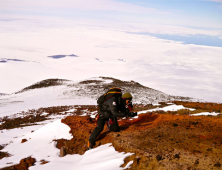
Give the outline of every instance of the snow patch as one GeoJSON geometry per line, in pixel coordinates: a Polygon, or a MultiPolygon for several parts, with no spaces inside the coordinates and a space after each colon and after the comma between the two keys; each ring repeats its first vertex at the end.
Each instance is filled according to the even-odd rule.
{"type": "Polygon", "coordinates": [[[162,104],[156,103],[151,105],[155,106],[160,106],[162,104]]]}
{"type": "Polygon", "coordinates": [[[6,163],[12,162],[10,166],[19,163],[20,160],[31,155],[37,161],[34,166],[28,168],[31,170],[45,170],[52,169],[56,170],[65,169],[70,170],[74,169],[83,170],[90,169],[95,170],[99,169],[114,170],[112,169],[119,170],[124,169],[128,167],[133,163],[132,161],[127,164],[125,168],[120,167],[124,162],[124,158],[125,158],[133,154],[133,153],[116,152],[114,147],[110,144],[106,144],[90,150],[86,151],[84,155],[80,155],[76,154],[72,155],[67,155],[64,157],[59,157],[59,149],[55,148],[56,143],[53,139],[71,139],[72,135],[69,133],[70,129],[67,125],[61,123],[61,119],[60,119],[53,122],[45,121],[49,124],[43,125],[45,126],[39,125],[26,127],[22,128],[18,128],[10,130],[2,130],[0,134],[0,145],[9,144],[1,151],[11,153],[13,155],[10,157],[4,158],[0,160],[0,168],[9,166],[10,165],[6,163]],[[50,162],[41,166],[41,160],[49,161],[50,162]],[[27,139],[27,142],[21,143],[22,139],[27,139]]]}
{"type": "Polygon", "coordinates": [[[211,116],[209,115],[213,116],[216,116],[220,114],[221,113],[217,113],[213,112],[212,113],[208,112],[201,112],[203,113],[191,114],[191,116],[211,116]]]}
{"type": "Polygon", "coordinates": [[[41,116],[45,116],[49,114],[50,113],[47,113],[45,112],[41,114],[41,116]]]}
{"type": "Polygon", "coordinates": [[[172,105],[161,108],[158,108],[146,110],[138,112],[138,114],[146,113],[147,112],[160,111],[161,110],[166,112],[169,111],[177,111],[183,109],[187,109],[192,111],[196,110],[192,108],[187,108],[182,105],[176,105],[174,104],[172,105]]]}
{"type": "Polygon", "coordinates": [[[41,163],[37,163],[36,165],[29,168],[31,170],[49,170],[47,169],[60,170],[62,169],[71,170],[75,169],[80,170],[85,170],[89,169],[94,170],[102,169],[109,170],[117,170],[126,169],[124,168],[120,168],[120,167],[124,162],[124,158],[129,156],[133,154],[132,153],[128,153],[120,152],[122,153],[117,152],[113,146],[109,146],[112,144],[107,144],[97,147],[97,148],[86,151],[84,155],[80,155],[76,154],[72,155],[66,155],[65,157],[61,157],[54,155],[54,156],[47,159],[47,160],[51,160],[48,164],[42,165],[39,164],[41,163]]]}
{"type": "Polygon", "coordinates": [[[66,124],[61,123],[61,119],[55,121],[51,123],[49,123],[35,131],[33,133],[29,132],[25,134],[22,136],[15,138],[12,139],[11,143],[6,146],[2,151],[4,151],[9,153],[13,156],[6,158],[4,158],[0,160],[0,168],[6,167],[8,162],[13,162],[11,163],[16,164],[20,162],[20,160],[29,156],[32,155],[32,157],[39,161],[43,159],[47,160],[52,161],[55,156],[58,156],[59,152],[59,151],[55,146],[56,143],[52,140],[64,138],[65,139],[71,139],[72,135],[69,133],[70,129],[66,124]],[[23,143],[21,143],[22,139],[27,139],[27,142],[23,143]]]}

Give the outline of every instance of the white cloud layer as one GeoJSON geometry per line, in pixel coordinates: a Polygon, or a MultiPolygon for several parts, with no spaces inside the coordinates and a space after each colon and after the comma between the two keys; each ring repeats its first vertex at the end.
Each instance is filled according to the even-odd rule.
{"type": "Polygon", "coordinates": [[[0,63],[0,77],[2,81],[0,83],[0,93],[9,93],[14,92],[43,79],[52,78],[64,78],[77,81],[87,78],[99,76],[108,76],[118,78],[125,80],[134,80],[147,86],[164,92],[173,95],[178,95],[194,97],[214,101],[222,101],[221,95],[222,79],[222,70],[220,65],[222,48],[193,45],[186,45],[179,42],[158,39],[151,36],[130,34],[117,29],[112,29],[82,25],[75,25],[75,27],[63,28],[47,28],[35,29],[33,25],[33,31],[13,31],[13,33],[4,28],[0,28],[7,31],[0,34],[0,39],[5,40],[0,42],[1,53],[0,54],[0,59],[4,58],[25,60],[26,62],[9,61],[6,63],[0,63]],[[54,55],[60,55],[65,53],[66,55],[75,54],[80,56],[76,58],[68,57],[56,60],[48,57],[54,55]]]}
{"type": "Polygon", "coordinates": [[[2,14],[0,17],[0,25],[1,23],[0,32],[3,33],[8,32],[12,33],[17,32],[33,31],[37,31],[45,29],[71,29],[77,27],[81,29],[93,27],[111,29],[127,32],[145,32],[161,34],[180,35],[195,35],[200,34],[212,36],[222,36],[222,30],[218,29],[204,29],[192,28],[180,26],[169,25],[159,24],[148,23],[144,22],[145,23],[128,22],[124,23],[118,22],[105,21],[101,22],[101,20],[91,19],[76,19],[72,20],[61,18],[57,18],[42,16],[36,16],[14,15],[2,14]]]}
{"type": "Polygon", "coordinates": [[[69,9],[76,10],[80,10],[109,11],[118,11],[122,12],[139,13],[148,13],[152,12],[157,13],[164,13],[154,8],[149,8],[137,5],[130,4],[128,3],[120,2],[109,0],[61,0],[52,0],[54,1],[48,0],[40,0],[36,1],[22,0],[18,1],[10,0],[1,0],[1,4],[0,9],[11,9],[30,10],[30,8],[34,10],[38,9],[66,9],[71,10],[69,9]]]}

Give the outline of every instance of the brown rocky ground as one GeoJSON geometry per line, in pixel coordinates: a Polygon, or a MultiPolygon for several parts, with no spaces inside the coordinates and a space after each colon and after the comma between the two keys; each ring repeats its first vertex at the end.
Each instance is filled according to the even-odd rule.
{"type": "Polygon", "coordinates": [[[0,146],[0,159],[1,159],[5,157],[9,157],[11,155],[6,152],[2,152],[1,150],[5,147],[1,145],[0,146]]]}
{"type": "Polygon", "coordinates": [[[41,108],[37,110],[29,110],[26,112],[18,113],[13,116],[15,117],[10,117],[6,116],[2,118],[0,118],[0,126],[0,130],[6,129],[10,129],[28,126],[36,125],[37,122],[41,122],[50,118],[47,118],[53,115],[63,115],[67,113],[65,112],[71,109],[77,109],[71,114],[76,115],[81,115],[86,113],[91,114],[91,112],[95,111],[97,110],[97,106],[93,105],[75,105],[73,106],[60,106],[44,108],[41,108]],[[46,115],[40,115],[43,113],[49,113],[46,115]],[[19,117],[16,116],[19,115],[19,117]]]}
{"type": "Polygon", "coordinates": [[[19,164],[11,166],[5,168],[1,168],[1,170],[28,170],[30,166],[33,166],[36,161],[35,159],[31,157],[27,157],[27,158],[22,159],[19,164]]]}
{"type": "MultiPolygon", "coordinates": [[[[125,159],[124,167],[129,161],[134,160],[134,162],[130,169],[184,169],[188,170],[195,169],[205,170],[212,169],[222,169],[222,120],[221,116],[211,117],[213,116],[192,116],[184,115],[186,111],[178,111],[178,112],[171,114],[148,113],[139,115],[139,119],[127,120],[119,120],[119,124],[122,130],[119,132],[110,132],[106,127],[97,140],[96,147],[102,144],[108,143],[112,143],[117,151],[131,152],[136,154],[125,159]],[[179,113],[182,115],[175,115],[179,113]]],[[[74,136],[72,140],[58,140],[57,147],[59,148],[63,147],[65,154],[74,154],[72,153],[84,154],[87,148],[86,144],[92,131],[96,125],[95,120],[89,117],[69,116],[62,120],[62,122],[70,126],[71,132],[74,136]]],[[[199,109],[204,110],[201,106],[199,109]]],[[[219,105],[211,105],[215,107],[219,105]]]]}
{"type": "MultiPolygon", "coordinates": [[[[204,112],[222,112],[222,104],[208,103],[203,103],[181,102],[176,101],[173,103],[191,108],[195,108],[197,110],[193,111],[185,109],[174,112],[166,112],[160,111],[149,113],[139,115],[139,118],[130,120],[131,119],[119,119],[119,124],[121,128],[121,132],[110,132],[105,126],[104,130],[98,138],[96,143],[96,147],[102,144],[111,143],[117,151],[121,151],[135,153],[135,154],[125,159],[125,164],[122,165],[123,168],[129,161],[133,160],[133,165],[128,169],[137,169],[141,170],[146,169],[170,169],[174,170],[178,169],[195,170],[222,169],[222,118],[221,114],[218,116],[189,116],[189,114],[204,112]]],[[[69,116],[61,121],[69,126],[74,139],[68,140],[63,139],[57,140],[57,148],[61,149],[64,154],[84,154],[87,148],[87,141],[92,131],[96,126],[95,120],[87,116],[78,116],[86,113],[95,112],[98,108],[95,106],[66,106],[62,107],[57,107],[43,108],[30,112],[29,115],[41,114],[42,112],[46,112],[50,115],[55,114],[59,114],[72,108],[77,108],[75,112],[73,112],[73,116],[69,116]]],[[[2,122],[0,129],[7,129],[24,126],[24,122],[19,119],[13,119],[5,118],[2,122]]],[[[23,120],[31,120],[32,125],[37,121],[46,120],[48,115],[41,117],[35,116],[27,118],[25,116],[23,120]]],[[[155,108],[153,105],[135,105],[134,110],[137,111],[145,110],[155,108]]],[[[162,102],[160,107],[164,107],[168,104],[162,102]]],[[[22,166],[21,163],[10,168],[22,166]]]]}

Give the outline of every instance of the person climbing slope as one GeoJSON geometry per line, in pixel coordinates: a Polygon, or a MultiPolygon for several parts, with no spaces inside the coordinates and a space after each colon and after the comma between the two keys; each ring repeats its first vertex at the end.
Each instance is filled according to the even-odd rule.
{"type": "Polygon", "coordinates": [[[120,128],[118,124],[117,117],[132,117],[137,116],[137,112],[132,112],[133,105],[132,104],[132,95],[129,93],[124,93],[123,96],[120,88],[113,87],[106,93],[98,98],[97,102],[99,106],[99,112],[96,118],[97,122],[97,126],[93,131],[89,138],[88,145],[88,149],[92,149],[95,145],[95,143],[96,139],[103,130],[104,128],[105,123],[107,123],[107,127],[108,127],[110,131],[119,132],[120,128]]]}

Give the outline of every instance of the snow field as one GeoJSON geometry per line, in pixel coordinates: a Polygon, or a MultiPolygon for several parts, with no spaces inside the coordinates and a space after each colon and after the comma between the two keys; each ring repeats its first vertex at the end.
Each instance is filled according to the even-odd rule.
{"type": "Polygon", "coordinates": [[[93,149],[86,151],[84,155],[77,155],[79,154],[71,155],[67,155],[64,157],[59,157],[57,156],[53,158],[53,162],[47,163],[49,164],[41,165],[37,164],[37,165],[30,167],[30,170],[34,170],[38,169],[43,170],[53,169],[58,170],[65,169],[70,170],[75,169],[82,170],[86,170],[90,169],[95,170],[101,169],[108,170],[114,170],[126,169],[124,168],[120,168],[120,167],[124,162],[124,158],[128,156],[132,155],[132,153],[119,153],[110,145],[112,144],[106,144],[93,149]]]}
{"type": "Polygon", "coordinates": [[[35,166],[29,168],[32,169],[57,169],[59,170],[64,168],[67,169],[76,169],[80,170],[93,169],[108,169],[106,170],[121,169],[120,165],[124,163],[124,158],[128,156],[132,155],[132,153],[120,153],[115,150],[110,144],[103,145],[94,149],[88,151],[83,155],[77,155],[79,154],[72,155],[68,155],[64,157],[59,157],[59,150],[55,146],[56,144],[55,139],[71,139],[72,135],[69,133],[70,129],[67,125],[61,123],[61,119],[52,122],[40,127],[40,125],[28,127],[23,130],[19,129],[15,129],[7,131],[4,131],[0,134],[1,138],[1,143],[10,143],[1,151],[10,153],[13,156],[4,158],[0,160],[0,168],[6,167],[15,164],[19,163],[20,160],[29,156],[31,156],[37,160],[35,166]],[[41,165],[39,161],[43,159],[50,162],[47,164],[41,165]],[[27,142],[21,143],[22,139],[27,139],[27,142]],[[32,132],[30,132],[31,129],[36,129],[32,132]]]}

